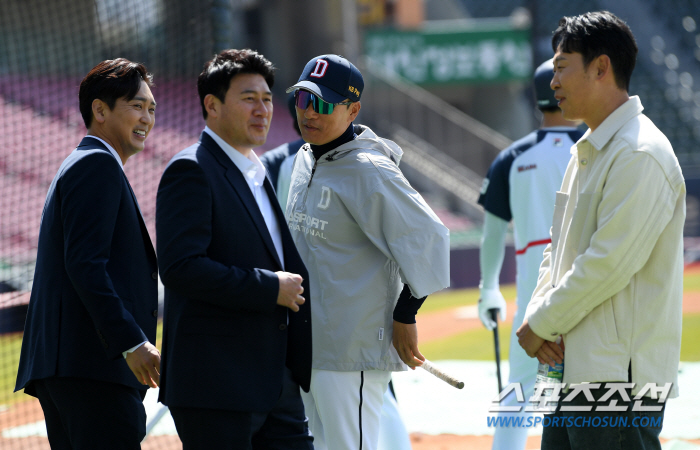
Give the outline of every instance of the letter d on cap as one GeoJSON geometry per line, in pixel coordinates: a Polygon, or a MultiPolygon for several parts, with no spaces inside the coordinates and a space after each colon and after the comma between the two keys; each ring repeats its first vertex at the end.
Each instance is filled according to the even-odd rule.
{"type": "Polygon", "coordinates": [[[328,62],[327,61],[322,59],[318,59],[316,62],[316,67],[315,65],[314,71],[308,76],[319,78],[323,77],[325,74],[328,66],[328,62]]]}

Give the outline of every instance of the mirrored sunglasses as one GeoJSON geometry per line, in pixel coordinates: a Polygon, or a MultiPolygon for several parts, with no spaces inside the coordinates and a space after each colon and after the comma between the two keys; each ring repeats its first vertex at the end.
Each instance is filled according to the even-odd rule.
{"type": "Polygon", "coordinates": [[[332,114],[336,105],[349,105],[353,102],[348,101],[339,103],[330,103],[323,100],[313,93],[303,90],[297,90],[295,93],[295,106],[302,110],[306,110],[310,102],[312,103],[314,111],[319,114],[332,114]]]}

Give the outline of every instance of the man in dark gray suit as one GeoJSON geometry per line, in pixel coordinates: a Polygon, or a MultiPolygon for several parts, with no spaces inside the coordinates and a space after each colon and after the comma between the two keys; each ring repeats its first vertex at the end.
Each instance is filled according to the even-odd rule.
{"type": "Polygon", "coordinates": [[[123,171],[127,159],[142,150],[146,139],[154,124],[156,104],[150,89],[152,79],[144,66],[124,59],[101,61],[81,82],[79,93],[80,110],[89,133],[62,164],[49,189],[41,221],[35,275],[24,332],[16,388],[39,398],[45,417],[50,444],[53,449],[137,449],[145,435],[146,416],[142,401],[149,386],[156,387],[159,381],[160,354],[154,346],[158,313],[156,256],[135,196],[123,171]]]}
{"type": "Polygon", "coordinates": [[[313,449],[298,387],[308,390],[311,370],[311,323],[306,270],[293,243],[266,171],[252,149],[265,143],[272,115],[273,66],[267,59],[251,50],[225,50],[206,63],[197,84],[206,126],[198,143],[178,153],[167,166],[158,189],[156,212],[157,248],[165,295],[163,366],[160,401],[168,405],[185,450],[222,448],[251,449],[313,449]]]}

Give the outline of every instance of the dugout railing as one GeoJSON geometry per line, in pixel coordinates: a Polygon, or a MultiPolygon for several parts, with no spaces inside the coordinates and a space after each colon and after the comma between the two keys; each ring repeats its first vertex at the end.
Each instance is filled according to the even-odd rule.
{"type": "Polygon", "coordinates": [[[361,67],[365,80],[365,88],[362,99],[361,121],[387,134],[391,133],[392,129],[385,129],[387,124],[400,126],[424,141],[430,143],[434,149],[444,153],[482,179],[498,152],[510,145],[511,140],[421,87],[390,71],[377,62],[366,57],[361,60],[361,67]]]}

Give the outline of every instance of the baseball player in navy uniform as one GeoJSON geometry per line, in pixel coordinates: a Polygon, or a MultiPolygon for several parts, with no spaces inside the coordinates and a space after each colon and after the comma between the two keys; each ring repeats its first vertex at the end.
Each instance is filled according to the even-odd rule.
{"type": "MultiPolygon", "coordinates": [[[[492,164],[484,181],[478,202],[485,208],[485,215],[480,257],[481,275],[479,309],[479,317],[486,328],[491,330],[496,326],[488,311],[497,307],[501,321],[506,317],[506,303],[499,289],[499,276],[505,253],[505,240],[509,221],[513,220],[516,257],[517,308],[513,321],[509,354],[509,383],[521,383],[526,400],[533,395],[538,361],[529,357],[519,345],[515,332],[521,325],[527,306],[537,282],[544,247],[551,242],[550,235],[556,191],[560,189],[565,170],[571,156],[570,147],[584,134],[576,128],[577,123],[565,120],[562,116],[550,84],[553,74],[553,64],[551,59],[539,65],[534,74],[534,84],[537,106],[543,115],[541,128],[532,132],[501,152],[492,164]]],[[[523,450],[526,444],[527,428],[513,427],[500,427],[495,430],[492,450],[523,450]]],[[[516,404],[515,394],[511,393],[500,405],[507,406],[516,404]]]]}

